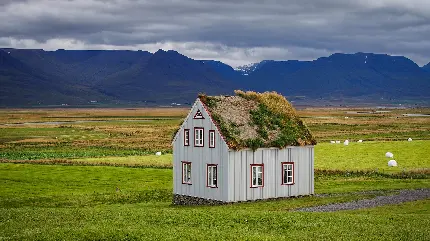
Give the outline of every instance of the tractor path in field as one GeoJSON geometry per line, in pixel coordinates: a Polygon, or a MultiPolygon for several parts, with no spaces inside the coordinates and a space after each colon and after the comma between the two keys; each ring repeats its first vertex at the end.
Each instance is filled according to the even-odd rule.
{"type": "Polygon", "coordinates": [[[425,189],[407,190],[401,190],[398,194],[386,196],[378,196],[374,198],[370,199],[359,200],[350,202],[330,204],[326,205],[310,207],[296,209],[293,211],[316,212],[331,212],[345,210],[354,210],[359,209],[376,207],[385,205],[398,204],[405,202],[415,201],[430,198],[430,187],[425,189]]]}

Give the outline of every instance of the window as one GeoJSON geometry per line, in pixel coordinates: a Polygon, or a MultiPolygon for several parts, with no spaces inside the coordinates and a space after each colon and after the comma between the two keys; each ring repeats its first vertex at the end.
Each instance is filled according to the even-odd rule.
{"type": "Polygon", "coordinates": [[[209,148],[215,148],[215,131],[213,130],[209,130],[209,148]]]}
{"type": "Polygon", "coordinates": [[[292,162],[283,162],[282,165],[282,184],[285,185],[290,185],[294,184],[294,163],[292,162]]]}
{"type": "Polygon", "coordinates": [[[191,184],[191,162],[182,162],[182,183],[185,184],[191,184]]]}
{"type": "Polygon", "coordinates": [[[263,171],[264,173],[264,168],[263,164],[251,164],[251,187],[263,187],[264,185],[264,176],[263,171]]]}
{"type": "Polygon", "coordinates": [[[200,110],[197,110],[196,114],[194,115],[193,119],[205,119],[202,114],[200,110]]]}
{"type": "Polygon", "coordinates": [[[211,188],[217,187],[217,165],[215,164],[207,164],[207,187],[213,187],[211,188]]]}
{"type": "Polygon", "coordinates": [[[194,130],[195,135],[195,139],[194,139],[195,141],[194,146],[199,147],[203,147],[204,145],[204,139],[203,132],[204,134],[204,129],[199,127],[195,127],[194,130]]]}
{"type": "Polygon", "coordinates": [[[189,146],[189,129],[184,129],[184,146],[189,146]]]}

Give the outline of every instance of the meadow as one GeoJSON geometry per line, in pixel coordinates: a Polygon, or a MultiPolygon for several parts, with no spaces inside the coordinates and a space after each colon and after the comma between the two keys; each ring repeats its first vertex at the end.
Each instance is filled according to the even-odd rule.
{"type": "Polygon", "coordinates": [[[242,203],[220,206],[181,207],[172,205],[171,136],[188,112],[185,108],[165,108],[143,109],[0,109],[0,240],[55,240],[59,239],[136,240],[225,240],[335,239],[360,240],[388,239],[393,240],[426,240],[430,235],[430,200],[424,200],[361,210],[326,213],[292,212],[296,208],[356,200],[395,193],[402,189],[430,188],[430,117],[409,117],[402,114],[413,113],[430,114],[430,109],[391,109],[386,112],[377,112],[371,109],[321,108],[310,108],[297,111],[319,141],[315,149],[315,193],[320,195],[290,199],[242,203]],[[388,159],[384,156],[387,151],[391,151],[400,166],[391,168],[387,166],[388,159]],[[330,144],[330,140],[350,139],[350,145],[330,144]],[[163,155],[155,156],[155,151],[162,151],[163,155]],[[356,143],[360,138],[364,143],[356,143]],[[405,141],[410,137],[412,142],[405,141]]]}

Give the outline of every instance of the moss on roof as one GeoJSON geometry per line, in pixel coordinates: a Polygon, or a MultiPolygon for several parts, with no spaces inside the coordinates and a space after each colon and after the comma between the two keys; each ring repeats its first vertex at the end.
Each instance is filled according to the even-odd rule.
{"type": "Polygon", "coordinates": [[[199,99],[204,103],[221,132],[230,148],[236,150],[246,148],[250,148],[254,150],[261,147],[274,147],[283,148],[287,146],[294,146],[315,145],[316,141],[307,127],[299,118],[295,110],[292,106],[283,96],[273,92],[258,93],[250,91],[246,92],[235,90],[236,96],[207,96],[203,94],[199,95],[199,99]]]}

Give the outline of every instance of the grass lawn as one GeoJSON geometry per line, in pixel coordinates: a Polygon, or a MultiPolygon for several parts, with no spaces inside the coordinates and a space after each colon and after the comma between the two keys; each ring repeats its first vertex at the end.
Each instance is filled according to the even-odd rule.
{"type": "Polygon", "coordinates": [[[172,158],[170,142],[172,134],[187,113],[188,109],[158,108],[154,109],[69,109],[0,110],[0,162],[23,162],[27,164],[0,163],[0,240],[223,240],[277,240],[292,239],[299,240],[332,239],[355,240],[428,240],[430,233],[430,199],[369,209],[328,213],[313,213],[291,212],[296,208],[340,202],[344,202],[374,197],[379,194],[373,192],[365,193],[360,191],[378,191],[387,195],[401,189],[430,188],[429,170],[430,166],[430,117],[402,117],[403,113],[429,110],[392,110],[388,113],[372,114],[348,114],[348,109],[307,109],[298,111],[320,142],[315,148],[315,192],[336,195],[312,196],[280,200],[251,202],[220,206],[181,207],[172,205],[172,158]],[[405,179],[379,173],[398,173],[422,170],[424,174],[405,179]],[[388,168],[385,155],[388,151],[392,152],[399,167],[388,168]],[[350,145],[330,144],[329,140],[340,140],[351,139],[350,145]],[[65,124],[15,124],[29,122],[50,122],[69,121],[65,124]],[[77,120],[97,120],[97,122],[69,122],[77,120]],[[154,156],[155,151],[163,151],[163,156],[154,156]],[[414,141],[406,142],[407,137],[412,137],[414,141]],[[355,143],[359,139],[364,139],[364,143],[355,143]],[[369,171],[369,175],[358,171],[369,171]]]}
{"type": "MultiPolygon", "coordinates": [[[[421,170],[430,168],[430,160],[427,156],[430,149],[430,140],[417,140],[412,142],[402,141],[372,141],[360,143],[353,142],[346,146],[342,144],[319,143],[315,147],[315,169],[326,170],[347,170],[351,171],[368,170],[386,173],[393,173],[407,171],[421,170]],[[385,157],[385,152],[392,152],[398,164],[398,167],[388,167],[387,163],[390,159],[385,157]]],[[[66,157],[68,162],[75,162],[79,164],[100,165],[107,165],[152,167],[171,168],[173,155],[168,153],[160,156],[152,155],[147,155],[148,152],[140,150],[114,149],[106,148],[104,151],[106,157],[91,157],[100,152],[101,148],[82,148],[76,153],[73,152],[77,149],[62,147],[62,151],[58,152],[54,150],[45,150],[45,152],[38,152],[37,148],[31,152],[27,150],[27,157],[31,156],[30,153],[40,157],[44,154],[47,159],[60,158],[59,164],[66,157]],[[128,155],[134,151],[139,156],[114,156],[117,155],[128,155]],[[85,153],[84,157],[76,155],[85,153]],[[69,158],[74,154],[76,158],[69,158]]],[[[17,151],[9,150],[9,157],[16,154],[17,158],[9,158],[18,160],[22,153],[17,151]]],[[[57,162],[53,160],[51,163],[57,162]]]]}
{"type": "Polygon", "coordinates": [[[377,170],[380,172],[397,172],[405,170],[412,170],[417,169],[430,168],[430,159],[428,156],[430,149],[430,140],[417,140],[412,142],[404,141],[374,141],[359,143],[353,142],[346,146],[342,144],[320,143],[315,147],[315,169],[322,169],[355,170],[377,170]],[[387,162],[391,159],[385,157],[385,152],[390,152],[394,154],[394,160],[398,162],[398,167],[388,167],[387,162]]]}
{"type": "MultiPolygon", "coordinates": [[[[345,211],[333,213],[303,213],[289,212],[294,208],[374,197],[370,194],[347,194],[324,197],[313,197],[293,198],[284,200],[243,203],[224,206],[179,207],[171,205],[172,179],[172,169],[111,167],[10,164],[0,164],[0,227],[2,239],[42,239],[46,240],[67,239],[186,239],[190,240],[215,239],[267,239],[276,240],[288,238],[299,239],[378,239],[382,236],[386,239],[402,240],[423,239],[430,235],[430,230],[426,229],[430,224],[430,201],[420,201],[400,205],[396,208],[385,207],[356,211],[345,211]],[[421,220],[417,225],[416,220],[421,220]]],[[[399,188],[422,188],[430,186],[429,179],[407,180],[384,178],[362,179],[361,178],[318,178],[315,188],[318,193],[337,193],[380,189],[394,191],[399,188]]]]}

